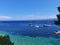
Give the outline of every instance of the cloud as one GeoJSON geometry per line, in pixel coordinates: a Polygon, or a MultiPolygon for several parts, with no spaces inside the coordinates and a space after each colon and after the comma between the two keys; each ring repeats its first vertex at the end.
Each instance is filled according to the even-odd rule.
{"type": "Polygon", "coordinates": [[[9,20],[13,17],[8,16],[0,16],[0,20],[9,20]]]}
{"type": "Polygon", "coordinates": [[[22,16],[16,16],[15,19],[18,20],[36,20],[47,19],[55,19],[57,17],[53,15],[47,15],[49,16],[44,15],[46,16],[40,15],[24,15],[26,16],[20,15],[22,16]]]}
{"type": "Polygon", "coordinates": [[[47,19],[55,19],[57,17],[53,15],[47,15],[49,16],[43,15],[45,16],[41,15],[23,15],[17,16],[18,15],[14,16],[0,16],[0,20],[36,20],[47,19]]]}

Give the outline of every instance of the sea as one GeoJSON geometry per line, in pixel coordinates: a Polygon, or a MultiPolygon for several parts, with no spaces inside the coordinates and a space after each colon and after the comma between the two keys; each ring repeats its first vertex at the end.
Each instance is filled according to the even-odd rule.
{"type": "Polygon", "coordinates": [[[28,20],[26,21],[0,21],[0,34],[9,35],[10,36],[10,40],[15,43],[13,44],[16,45],[60,45],[60,34],[57,34],[57,35],[53,32],[58,31],[60,30],[60,26],[59,25],[55,25],[54,22],[56,20],[28,20]],[[45,26],[45,24],[49,25],[50,26],[45,26]]]}

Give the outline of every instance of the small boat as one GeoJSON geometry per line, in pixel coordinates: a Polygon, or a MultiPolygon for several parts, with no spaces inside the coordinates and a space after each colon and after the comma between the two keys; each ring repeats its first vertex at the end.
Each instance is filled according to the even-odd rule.
{"type": "Polygon", "coordinates": [[[55,31],[54,33],[56,34],[60,34],[60,31],[55,31]]]}
{"type": "Polygon", "coordinates": [[[29,26],[32,26],[32,23],[29,23],[29,26]]]}
{"type": "Polygon", "coordinates": [[[50,27],[52,25],[44,24],[43,27],[50,27]]]}
{"type": "Polygon", "coordinates": [[[39,28],[40,26],[39,25],[35,25],[35,28],[39,28]]]}

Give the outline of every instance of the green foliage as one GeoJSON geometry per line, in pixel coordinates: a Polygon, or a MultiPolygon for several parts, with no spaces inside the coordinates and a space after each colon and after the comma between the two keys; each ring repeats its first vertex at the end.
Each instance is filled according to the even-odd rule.
{"type": "Polygon", "coordinates": [[[54,22],[55,24],[60,26],[60,7],[58,7],[59,15],[58,13],[57,18],[58,20],[54,22]]]}
{"type": "Polygon", "coordinates": [[[60,7],[58,7],[58,11],[60,12],[60,7]]]}
{"type": "Polygon", "coordinates": [[[7,35],[8,36],[4,36],[0,35],[0,45],[14,45],[14,43],[10,41],[10,37],[7,35]]]}

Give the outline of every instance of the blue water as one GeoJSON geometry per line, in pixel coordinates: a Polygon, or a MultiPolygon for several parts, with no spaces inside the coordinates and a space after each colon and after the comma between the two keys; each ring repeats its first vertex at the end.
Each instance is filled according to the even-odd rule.
{"type": "Polygon", "coordinates": [[[55,36],[54,31],[59,30],[60,30],[60,26],[58,26],[54,24],[54,20],[39,20],[41,21],[37,20],[39,21],[0,21],[0,33],[10,35],[11,39],[14,43],[14,45],[60,45],[59,41],[60,43],[60,35],[56,35],[55,36]],[[45,24],[48,24],[52,26],[46,27],[42,26],[45,24]],[[37,25],[39,25],[39,28],[34,27],[37,25]],[[32,23],[32,26],[29,25],[29,23],[32,23]]]}

